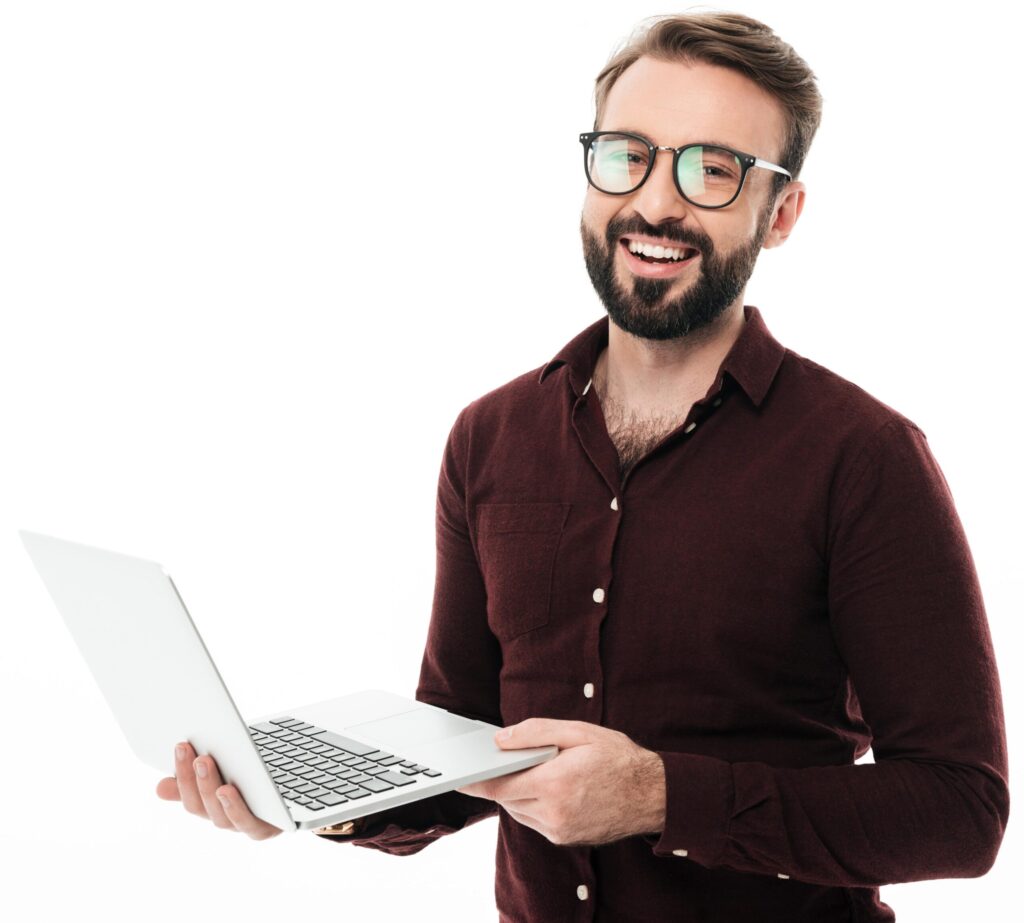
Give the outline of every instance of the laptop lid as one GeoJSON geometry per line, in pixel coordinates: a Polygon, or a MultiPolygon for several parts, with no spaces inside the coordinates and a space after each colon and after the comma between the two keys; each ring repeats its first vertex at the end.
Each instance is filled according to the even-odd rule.
{"type": "Polygon", "coordinates": [[[143,762],[168,775],[174,776],[173,752],[167,741],[189,740],[199,754],[215,748],[223,779],[240,787],[253,814],[284,830],[296,830],[296,824],[267,772],[247,728],[168,573],[157,563],[28,531],[19,533],[31,558],[134,752],[143,762]]]}

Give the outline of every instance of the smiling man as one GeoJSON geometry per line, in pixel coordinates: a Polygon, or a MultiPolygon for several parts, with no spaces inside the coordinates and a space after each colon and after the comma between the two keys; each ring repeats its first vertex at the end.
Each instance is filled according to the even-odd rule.
{"type": "MultiPolygon", "coordinates": [[[[438,481],[436,592],[416,698],[460,714],[505,726],[498,747],[559,746],[558,756],[539,766],[317,832],[328,838],[405,856],[494,813],[499,816],[496,897],[501,920],[540,923],[569,920],[794,923],[894,920],[877,889],[887,883],[983,875],[995,861],[1008,817],[1007,756],[999,681],[976,571],[948,487],[920,429],[899,412],[775,340],[743,294],[761,248],[782,245],[797,224],[806,192],[797,178],[820,117],[820,97],[807,64],[763,24],[733,13],[660,17],[615,55],[597,79],[595,130],[580,134],[587,187],[581,226],[585,264],[607,312],[546,363],[467,405],[451,429],[438,481]],[[855,763],[871,747],[875,763],[855,763]]],[[[180,797],[221,825],[264,839],[276,831],[252,816],[206,756],[197,782],[187,750],[163,797],[180,797]]]]}
{"type": "Polygon", "coordinates": [[[972,558],[944,478],[916,424],[853,384],[778,344],[743,294],[759,252],[783,244],[798,222],[806,194],[798,175],[820,118],[821,98],[806,63],[763,24],[736,14],[660,17],[613,57],[597,79],[595,130],[580,134],[587,188],[580,228],[587,270],[608,314],[574,337],[551,362],[480,398],[461,412],[448,439],[438,494],[438,563],[434,607],[417,698],[507,727],[499,747],[560,746],[559,756],[543,765],[370,818],[355,843],[404,855],[498,810],[496,897],[502,921],[704,921],[806,923],[894,920],[878,889],[881,884],[986,873],[996,857],[1008,816],[1007,758],[997,669],[972,558]],[[876,762],[854,764],[871,747],[876,762]]]}

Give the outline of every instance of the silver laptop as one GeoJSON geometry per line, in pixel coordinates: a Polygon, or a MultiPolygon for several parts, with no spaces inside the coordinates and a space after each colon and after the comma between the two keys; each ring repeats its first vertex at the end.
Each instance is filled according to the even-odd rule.
{"type": "Polygon", "coordinates": [[[243,721],[168,572],[156,563],[22,530],[21,538],[133,750],[145,763],[168,775],[174,775],[173,746],[187,739],[198,754],[210,753],[216,761],[224,781],[238,787],[253,814],[287,832],[336,823],[447,792],[461,786],[531,767],[556,756],[556,746],[503,751],[494,743],[495,726],[381,690],[368,690],[243,721]]]}

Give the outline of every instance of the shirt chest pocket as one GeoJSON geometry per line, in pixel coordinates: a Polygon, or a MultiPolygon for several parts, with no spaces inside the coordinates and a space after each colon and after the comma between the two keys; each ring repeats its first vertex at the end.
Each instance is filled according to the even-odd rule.
{"type": "Polygon", "coordinates": [[[486,589],[488,622],[494,635],[504,642],[540,627],[549,622],[554,566],[570,503],[481,503],[477,508],[477,552],[486,589]]]}

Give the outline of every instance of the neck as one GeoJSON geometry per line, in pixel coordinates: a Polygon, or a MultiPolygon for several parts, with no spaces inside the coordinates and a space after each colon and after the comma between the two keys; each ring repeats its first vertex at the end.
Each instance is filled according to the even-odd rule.
{"type": "Polygon", "coordinates": [[[601,397],[608,396],[629,407],[677,406],[684,401],[688,404],[703,397],[714,380],[722,362],[743,329],[744,317],[741,299],[724,311],[714,323],[691,335],[671,340],[651,340],[639,338],[627,333],[610,321],[608,346],[598,357],[594,373],[594,386],[601,397]]]}

